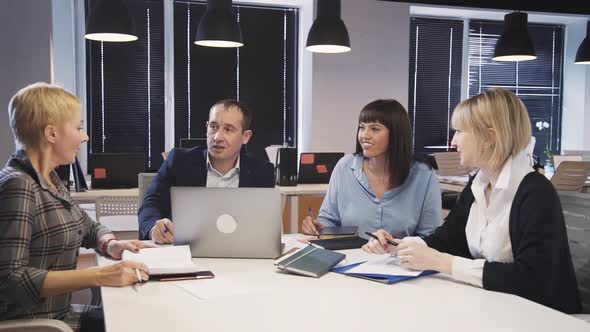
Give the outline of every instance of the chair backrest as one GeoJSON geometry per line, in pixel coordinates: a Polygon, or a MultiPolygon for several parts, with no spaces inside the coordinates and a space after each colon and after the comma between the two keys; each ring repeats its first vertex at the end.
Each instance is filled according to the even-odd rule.
{"type": "Polygon", "coordinates": [[[101,217],[112,216],[133,215],[137,215],[138,211],[138,198],[134,196],[100,196],[96,201],[96,220],[99,221],[101,217]]]}
{"type": "Polygon", "coordinates": [[[554,169],[557,169],[563,161],[582,161],[582,155],[553,155],[553,163],[554,169]]]}
{"type": "Polygon", "coordinates": [[[460,152],[440,152],[438,153],[434,153],[434,157],[436,161],[438,168],[438,174],[442,176],[460,176],[469,175],[471,168],[461,166],[460,161],[460,152]]]}
{"type": "Polygon", "coordinates": [[[590,161],[563,161],[557,169],[551,179],[552,183],[557,190],[566,191],[574,191],[581,192],[590,174],[590,161]]]}
{"type": "Polygon", "coordinates": [[[9,320],[0,322],[0,331],[3,332],[74,332],[67,324],[62,321],[53,319],[22,319],[20,320],[9,320]]]}
{"type": "Polygon", "coordinates": [[[571,255],[582,303],[584,313],[590,313],[590,194],[560,191],[558,193],[563,210],[571,255]]]}
{"type": "Polygon", "coordinates": [[[138,192],[139,190],[138,204],[141,206],[142,203],[146,193],[154,178],[156,177],[157,173],[139,173],[138,176],[138,192]]]}

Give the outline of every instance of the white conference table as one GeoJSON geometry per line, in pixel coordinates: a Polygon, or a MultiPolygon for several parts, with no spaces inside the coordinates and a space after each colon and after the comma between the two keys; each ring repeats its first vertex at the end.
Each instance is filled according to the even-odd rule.
{"type": "MultiPolygon", "coordinates": [[[[523,332],[590,331],[590,324],[573,317],[513,295],[488,291],[452,281],[442,275],[424,277],[391,285],[387,285],[333,273],[329,273],[318,279],[287,274],[276,271],[271,260],[243,259],[211,259],[197,258],[194,263],[210,268],[214,273],[215,279],[168,282],[151,281],[131,287],[119,288],[101,287],[107,332],[128,331],[148,332],[153,331],[279,331],[283,332],[320,331],[409,331],[442,332],[446,331],[523,332]]],[[[100,256],[99,265],[109,264],[110,260],[100,256]]]]}

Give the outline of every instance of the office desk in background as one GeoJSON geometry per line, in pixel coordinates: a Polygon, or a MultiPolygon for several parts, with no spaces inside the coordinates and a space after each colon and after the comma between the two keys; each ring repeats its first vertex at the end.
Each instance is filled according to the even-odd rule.
{"type": "MultiPolygon", "coordinates": [[[[330,272],[319,279],[281,273],[276,270],[271,259],[211,259],[197,258],[194,262],[213,271],[215,279],[168,282],[154,281],[123,288],[101,287],[106,331],[209,331],[280,331],[284,332],[319,331],[393,331],[456,332],[460,331],[517,332],[590,331],[590,324],[565,314],[513,295],[489,291],[452,281],[443,276],[430,276],[391,285],[386,285],[330,272]]],[[[99,265],[110,264],[110,260],[100,256],[99,265]]]]}
{"type": "MultiPolygon", "coordinates": [[[[314,204],[320,203],[328,188],[328,184],[301,184],[301,185],[285,187],[286,186],[277,186],[282,196],[283,224],[283,233],[296,233],[299,231],[300,216],[300,210],[307,211],[307,205],[299,207],[299,200],[300,196],[313,196],[314,204]]],[[[138,188],[131,188],[127,189],[93,189],[83,192],[71,191],[71,197],[80,204],[87,203],[93,204],[100,196],[139,196],[139,192],[138,188]]],[[[317,214],[319,208],[314,212],[317,214]]]]}

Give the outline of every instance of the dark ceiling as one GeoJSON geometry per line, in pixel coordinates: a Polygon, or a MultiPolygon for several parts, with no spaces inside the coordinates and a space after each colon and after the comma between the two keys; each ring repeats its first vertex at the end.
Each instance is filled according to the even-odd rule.
{"type": "Polygon", "coordinates": [[[377,0],[380,1],[401,2],[415,4],[437,5],[450,6],[483,8],[509,10],[517,10],[531,12],[566,13],[571,14],[590,15],[590,0],[472,0],[468,1],[454,0],[377,0]]]}

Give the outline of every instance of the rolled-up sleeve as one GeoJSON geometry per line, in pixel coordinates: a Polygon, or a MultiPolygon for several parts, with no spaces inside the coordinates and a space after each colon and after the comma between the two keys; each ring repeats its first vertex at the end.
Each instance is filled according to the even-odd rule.
{"type": "Polygon", "coordinates": [[[4,182],[0,188],[0,297],[8,298],[11,302],[19,304],[24,308],[30,308],[42,302],[41,290],[48,271],[28,266],[29,262],[29,246],[31,239],[32,230],[37,210],[33,183],[24,178],[13,178],[4,182]]]}

